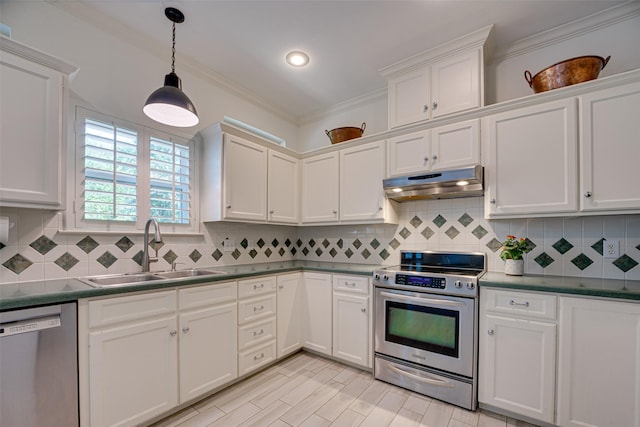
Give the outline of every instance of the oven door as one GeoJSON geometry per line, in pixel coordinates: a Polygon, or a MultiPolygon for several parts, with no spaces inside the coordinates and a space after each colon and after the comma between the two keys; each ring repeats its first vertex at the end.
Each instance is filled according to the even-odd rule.
{"type": "Polygon", "coordinates": [[[475,375],[474,362],[474,347],[476,320],[476,300],[472,298],[453,297],[427,293],[421,293],[380,288],[375,289],[375,329],[374,346],[375,352],[407,361],[471,378],[475,375]]]}

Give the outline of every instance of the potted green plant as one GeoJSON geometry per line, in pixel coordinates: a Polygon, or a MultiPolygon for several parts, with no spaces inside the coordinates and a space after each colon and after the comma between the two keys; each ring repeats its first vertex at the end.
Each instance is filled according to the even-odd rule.
{"type": "Polygon", "coordinates": [[[510,275],[522,276],[524,272],[524,265],[523,256],[528,248],[528,244],[525,238],[519,238],[513,235],[507,235],[506,239],[503,243],[502,250],[500,254],[501,259],[505,260],[505,274],[510,275]]]}

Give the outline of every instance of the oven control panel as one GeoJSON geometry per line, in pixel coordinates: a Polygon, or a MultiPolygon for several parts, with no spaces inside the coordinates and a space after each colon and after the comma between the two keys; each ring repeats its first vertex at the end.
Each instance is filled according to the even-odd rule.
{"type": "Polygon", "coordinates": [[[441,289],[446,289],[446,279],[441,277],[422,276],[414,275],[400,274],[396,274],[395,279],[395,284],[400,285],[414,286],[426,288],[441,289]]]}

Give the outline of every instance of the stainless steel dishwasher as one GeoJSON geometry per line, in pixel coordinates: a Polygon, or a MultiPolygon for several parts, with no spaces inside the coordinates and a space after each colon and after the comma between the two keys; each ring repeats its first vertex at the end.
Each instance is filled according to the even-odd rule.
{"type": "Polygon", "coordinates": [[[77,345],[77,311],[75,302],[48,306],[0,312],[0,427],[20,427],[29,426],[46,427],[79,426],[78,393],[77,345]]]}

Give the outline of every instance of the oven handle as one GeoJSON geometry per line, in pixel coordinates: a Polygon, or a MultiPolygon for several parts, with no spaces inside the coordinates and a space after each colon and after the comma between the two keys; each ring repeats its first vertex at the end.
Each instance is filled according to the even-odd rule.
{"type": "Polygon", "coordinates": [[[412,378],[418,381],[429,384],[444,387],[448,387],[453,388],[454,384],[448,381],[432,378],[426,378],[420,375],[415,374],[404,370],[392,365],[389,365],[388,368],[398,374],[407,376],[412,378]]]}
{"type": "Polygon", "coordinates": [[[465,306],[464,302],[446,300],[422,297],[414,297],[397,294],[386,292],[381,292],[380,295],[386,297],[416,302],[426,303],[439,305],[443,306],[458,307],[465,306]]]}

